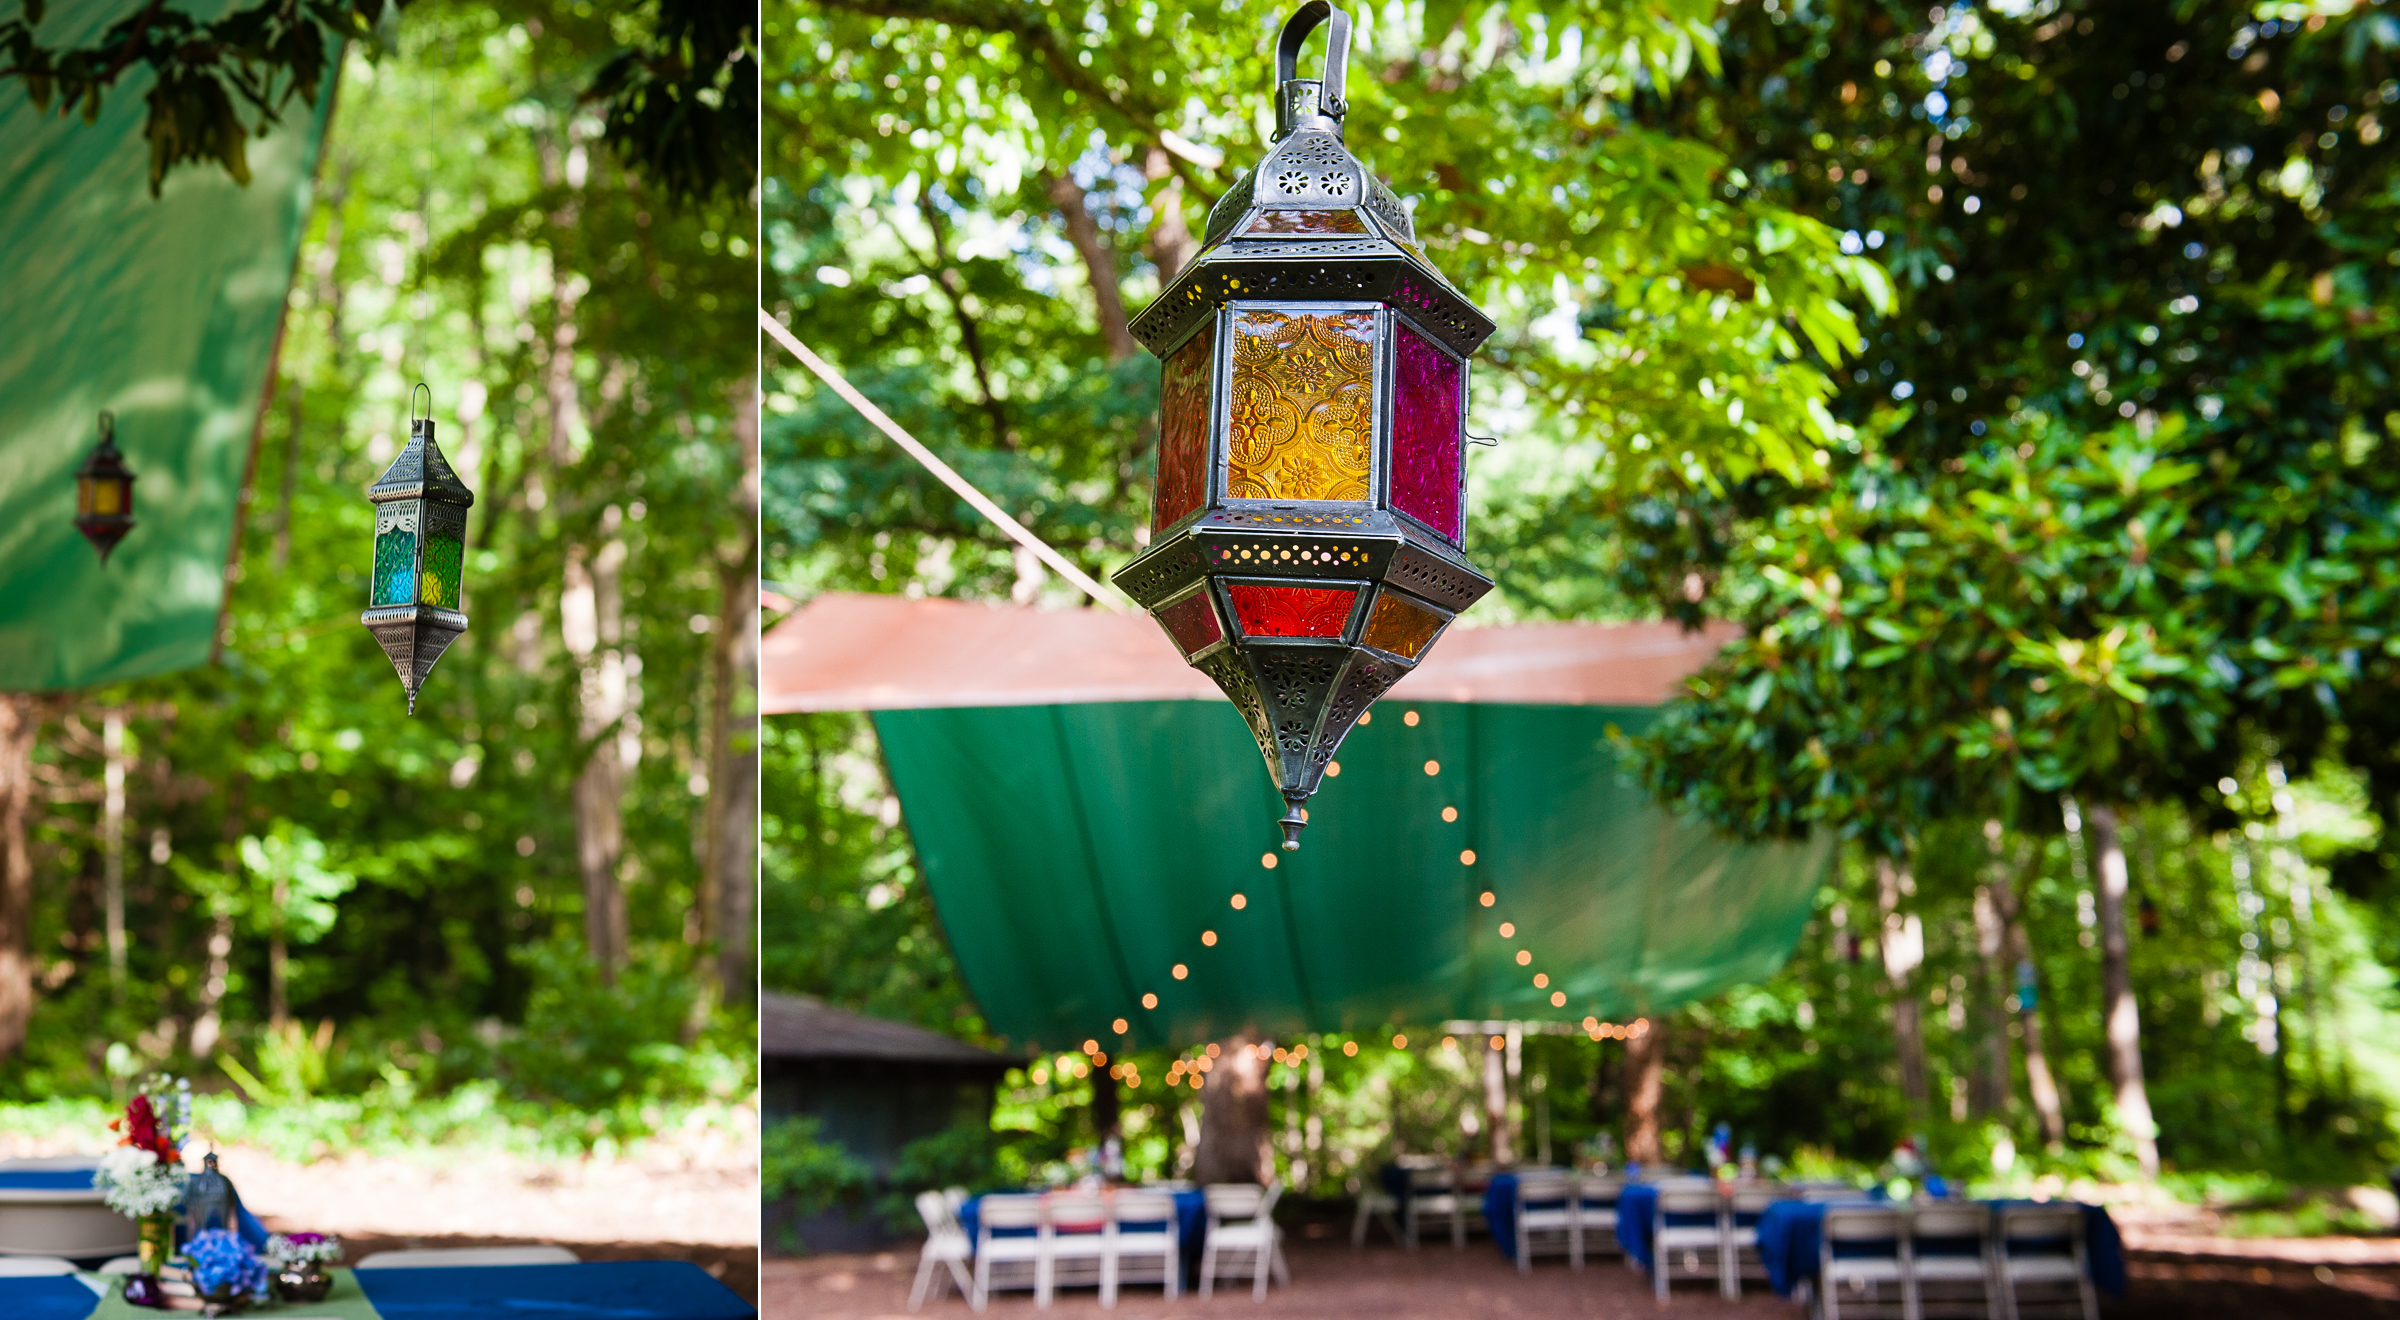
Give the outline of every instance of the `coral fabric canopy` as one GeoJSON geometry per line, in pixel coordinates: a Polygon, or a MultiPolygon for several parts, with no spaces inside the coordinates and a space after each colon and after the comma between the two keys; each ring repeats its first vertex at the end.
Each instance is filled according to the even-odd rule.
{"type": "MultiPolygon", "coordinates": [[[[179,168],[151,198],[144,124],[149,73],[137,70],[111,90],[97,122],[36,112],[16,79],[0,84],[0,179],[0,390],[0,690],[66,689],[156,674],[207,662],[222,602],[241,485],[309,200],[312,175],[331,101],[332,73],[315,111],[295,100],[276,131],[246,144],[252,181],[241,187],[213,165],[179,168]],[[136,527],[104,566],[75,528],[75,469],[97,439],[97,413],[114,411],[117,441],[134,473],[136,527]]],[[[38,35],[50,45],[84,46],[131,10],[124,3],[53,3],[38,35]]]]}
{"type": "Polygon", "coordinates": [[[1138,1045],[1185,1044],[1234,1032],[1372,1031],[1451,1019],[1628,1019],[1771,974],[1787,957],[1809,912],[1826,845],[1745,848],[1659,811],[1621,772],[1608,732],[1642,728],[1671,687],[1724,641],[1663,626],[1538,625],[1453,631],[1345,743],[1297,854],[1275,852],[1280,807],[1242,720],[1207,681],[1186,669],[1149,619],[827,594],[775,627],[765,640],[762,696],[767,711],[870,709],[934,899],[963,972],[995,1030],[1038,1047],[1114,1041],[1117,1018],[1138,1045]]]}

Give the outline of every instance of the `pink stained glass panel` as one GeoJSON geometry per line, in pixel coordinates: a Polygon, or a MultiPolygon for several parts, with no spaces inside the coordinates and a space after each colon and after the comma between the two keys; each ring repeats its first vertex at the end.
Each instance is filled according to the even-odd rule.
{"type": "Polygon", "coordinates": [[[1463,414],[1464,368],[1408,326],[1396,323],[1390,506],[1418,519],[1455,543],[1461,536],[1460,479],[1463,414]]]}
{"type": "Polygon", "coordinates": [[[1187,659],[1220,640],[1223,633],[1214,607],[1205,589],[1159,609],[1156,617],[1187,659]]]}
{"type": "Polygon", "coordinates": [[[1338,637],[1344,632],[1356,595],[1353,589],[1287,587],[1236,583],[1227,588],[1243,633],[1249,636],[1295,637],[1338,637]]]}
{"type": "Polygon", "coordinates": [[[1213,380],[1215,323],[1212,319],[1167,360],[1163,368],[1159,462],[1154,498],[1153,532],[1162,532],[1205,503],[1208,485],[1210,416],[1209,405],[1213,380]]]}

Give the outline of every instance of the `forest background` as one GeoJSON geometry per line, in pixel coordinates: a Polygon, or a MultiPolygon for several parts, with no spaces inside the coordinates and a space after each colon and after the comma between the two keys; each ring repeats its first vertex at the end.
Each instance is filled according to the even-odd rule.
{"type": "MultiPolygon", "coordinates": [[[[531,3],[356,7],[366,28],[347,48],[247,497],[219,664],[178,675],[15,703],[34,720],[29,902],[8,936],[30,954],[32,1009],[0,1025],[0,1135],[94,1143],[129,1083],[159,1068],[195,1078],[202,1132],[303,1158],[466,1148],[548,1158],[618,1150],[654,1134],[715,1128],[746,1148],[756,1082],[751,898],[755,831],[755,215],[745,94],[738,157],[608,128],[597,83],[733,37],[738,59],[755,29],[692,33],[698,7],[531,3]],[[473,627],[443,656],[410,719],[391,665],[360,625],[373,520],[363,493],[405,442],[411,386],[430,386],[441,446],[475,491],[465,580],[473,627]]],[[[224,168],[203,150],[175,169],[224,168]]]]}
{"type": "MultiPolygon", "coordinates": [[[[1471,620],[1733,618],[1748,630],[1626,755],[1660,800],[1749,838],[1832,829],[1847,841],[1790,964],[1774,978],[1665,1015],[1639,1044],[1531,1030],[1509,1049],[1508,1090],[1488,1112],[1472,1039],[1282,1041],[1268,1078],[1278,1171],[1303,1195],[1343,1196],[1395,1151],[1518,1152],[1551,1161],[1585,1142],[1689,1164],[1715,1125],[1791,1168],[1869,1175],[1911,1134],[1953,1176],[2016,1188],[2048,1176],[2144,1181],[2242,1210],[2260,1232],[2365,1225],[2351,1201],[2290,1202],[2291,1188],[2376,1182],[2400,1154],[2400,841],[2392,838],[2396,491],[2394,21],[2385,4],[2039,0],[1927,7],[1867,0],[1666,0],[1640,7],[1543,0],[1424,0],[1359,8],[1349,141],[1412,205],[1434,260],[1501,324],[1476,367],[1473,429],[1504,440],[1473,458],[1468,550],[1501,584],[1471,620]]],[[[1089,571],[1128,561],[1147,513],[1158,371],[1122,327],[1192,253],[1208,205],[1263,148],[1277,4],[980,6],[932,0],[831,0],[766,10],[767,308],[1017,517],[1089,571]]],[[[983,1041],[863,717],[812,714],[765,721],[763,982],[983,1041]]],[[[795,599],[833,588],[1075,604],[1058,583],[796,369],[770,361],[763,441],[766,576],[795,599]]],[[[1054,1176],[1116,1092],[1137,1170],[1189,1167],[1199,1095],[1133,1090],[1065,1055],[1012,1073],[997,1114],[869,1170],[797,1126],[769,1137],[768,1182],[813,1207],[919,1183],[1054,1176]]]]}

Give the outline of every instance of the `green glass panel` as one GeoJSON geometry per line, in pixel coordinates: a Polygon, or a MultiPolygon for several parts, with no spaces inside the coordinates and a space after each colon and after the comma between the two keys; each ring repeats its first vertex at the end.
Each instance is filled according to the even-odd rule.
{"type": "Polygon", "coordinates": [[[407,605],[416,603],[414,584],[417,538],[414,531],[393,526],[376,538],[370,607],[407,605]]]}
{"type": "Polygon", "coordinates": [[[456,610],[461,608],[461,582],[464,544],[458,535],[437,529],[430,534],[426,542],[420,604],[456,610]]]}

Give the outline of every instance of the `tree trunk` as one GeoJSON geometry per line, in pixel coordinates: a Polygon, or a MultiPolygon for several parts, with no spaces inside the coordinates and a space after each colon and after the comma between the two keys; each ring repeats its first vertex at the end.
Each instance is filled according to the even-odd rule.
{"type": "Polygon", "coordinates": [[[1273,1180],[1274,1164],[1271,1146],[1265,1060],[1259,1055],[1259,1044],[1245,1033],[1219,1042],[1220,1053],[1204,1076],[1199,1141],[1191,1179],[1201,1184],[1250,1182],[1263,1185],[1273,1180]]]}
{"type": "Polygon", "coordinates": [[[1184,218],[1184,193],[1181,179],[1172,177],[1173,161],[1163,147],[1154,144],[1148,148],[1145,157],[1145,176],[1152,181],[1167,180],[1153,205],[1154,221],[1145,249],[1158,268],[1161,285],[1171,282],[1197,251],[1198,240],[1191,232],[1184,218]]]}
{"type": "Polygon", "coordinates": [[[754,381],[737,391],[734,424],[742,475],[732,505],[744,529],[736,554],[718,562],[720,602],[712,648],[712,699],[710,713],[710,781],[701,908],[704,937],[713,947],[719,993],[725,1002],[747,1002],[753,997],[750,965],[759,757],[757,738],[757,523],[760,472],[754,381]]]}
{"type": "MultiPolygon", "coordinates": [[[[2063,1101],[2048,1061],[2043,1039],[2037,978],[2022,914],[2022,890],[2013,884],[2005,869],[1996,872],[1990,889],[2002,926],[2005,956],[2015,963],[2018,973],[2018,1016],[2022,1031],[2029,1096],[2047,1149],[2054,1154],[2064,1149],[2063,1101]]],[[[2038,847],[2029,851],[2024,878],[2029,886],[2040,865],[2041,855],[2038,847]]]]}
{"type": "Polygon", "coordinates": [[[1660,1120],[1663,1086],[1663,1024],[1658,1020],[1648,1020],[1647,1030],[1638,1029],[1625,1043],[1628,1099],[1626,1114],[1625,1159],[1652,1166],[1663,1159],[1660,1120]]]}
{"type": "Polygon", "coordinates": [[[2095,887],[2102,948],[2102,983],[2107,1062],[2114,1092],[2118,1120],[2132,1139],[2143,1176],[2154,1179],[2158,1171],[2155,1129],[2147,1095],[2141,1055],[2138,1005],[2131,986],[2125,912],[2129,878],[2116,809],[2108,805],[2094,805],[2086,815],[2096,861],[2095,887]]]}
{"type": "Polygon", "coordinates": [[[124,742],[124,718],[122,710],[112,710],[105,716],[103,738],[105,757],[103,821],[103,918],[112,998],[121,1003],[126,985],[128,948],[125,927],[124,859],[125,830],[125,779],[127,767],[124,742]]]}
{"type": "Polygon", "coordinates": [[[1907,870],[1887,855],[1874,858],[1882,923],[1880,949],[1892,1002],[1894,1027],[1902,1090],[1913,1122],[1921,1122],[1927,1109],[1928,1089],[1921,1008],[1912,985],[1914,971],[1923,961],[1923,932],[1919,917],[1898,911],[1904,889],[1914,889],[1907,870]]]}
{"type": "Polygon", "coordinates": [[[569,549],[561,605],[562,630],[567,648],[582,664],[580,738],[590,743],[589,757],[574,786],[578,860],[583,893],[587,950],[604,984],[613,985],[626,953],[625,906],[619,875],[623,847],[622,802],[626,764],[621,752],[625,723],[630,717],[630,684],[622,651],[621,573],[626,550],[614,536],[618,523],[613,506],[601,526],[608,539],[587,567],[580,546],[569,549]]]}
{"type": "Polygon", "coordinates": [[[0,694],[0,1061],[16,1055],[25,1042],[35,995],[30,939],[32,868],[28,839],[35,807],[32,790],[33,751],[40,731],[51,711],[47,699],[29,694],[0,694]]]}
{"type": "Polygon", "coordinates": [[[1982,1036],[1975,1081],[1970,1094],[1970,1111],[1979,1116],[2005,1115],[2010,1107],[2012,1070],[2007,1031],[2004,929],[1989,885],[1980,885],[1974,890],[1973,911],[1978,956],[1976,992],[1977,1014],[1981,1020],[1982,1036]]]}
{"type": "Polygon", "coordinates": [[[1082,259],[1094,296],[1099,324],[1112,362],[1125,360],[1140,352],[1140,346],[1132,336],[1126,316],[1115,255],[1100,232],[1086,204],[1084,189],[1070,175],[1051,178],[1047,194],[1065,217],[1067,237],[1082,259]]]}
{"type": "Polygon", "coordinates": [[[1121,1124],[1121,1097],[1115,1076],[1108,1067],[1098,1067],[1092,1073],[1093,1094],[1090,1115],[1095,1145],[1119,1131],[1121,1124]]]}
{"type": "Polygon", "coordinates": [[[1483,1042],[1483,1096],[1486,1126],[1490,1136],[1490,1157],[1495,1164],[1505,1166],[1514,1163],[1514,1145],[1509,1112],[1505,1045],[1500,1039],[1486,1037],[1483,1042]]]}
{"type": "Polygon", "coordinates": [[[220,911],[213,918],[206,947],[207,959],[190,1043],[191,1052],[200,1059],[211,1056],[222,1035],[222,1008],[224,996],[229,986],[230,960],[233,944],[233,925],[230,911],[220,911]]]}

